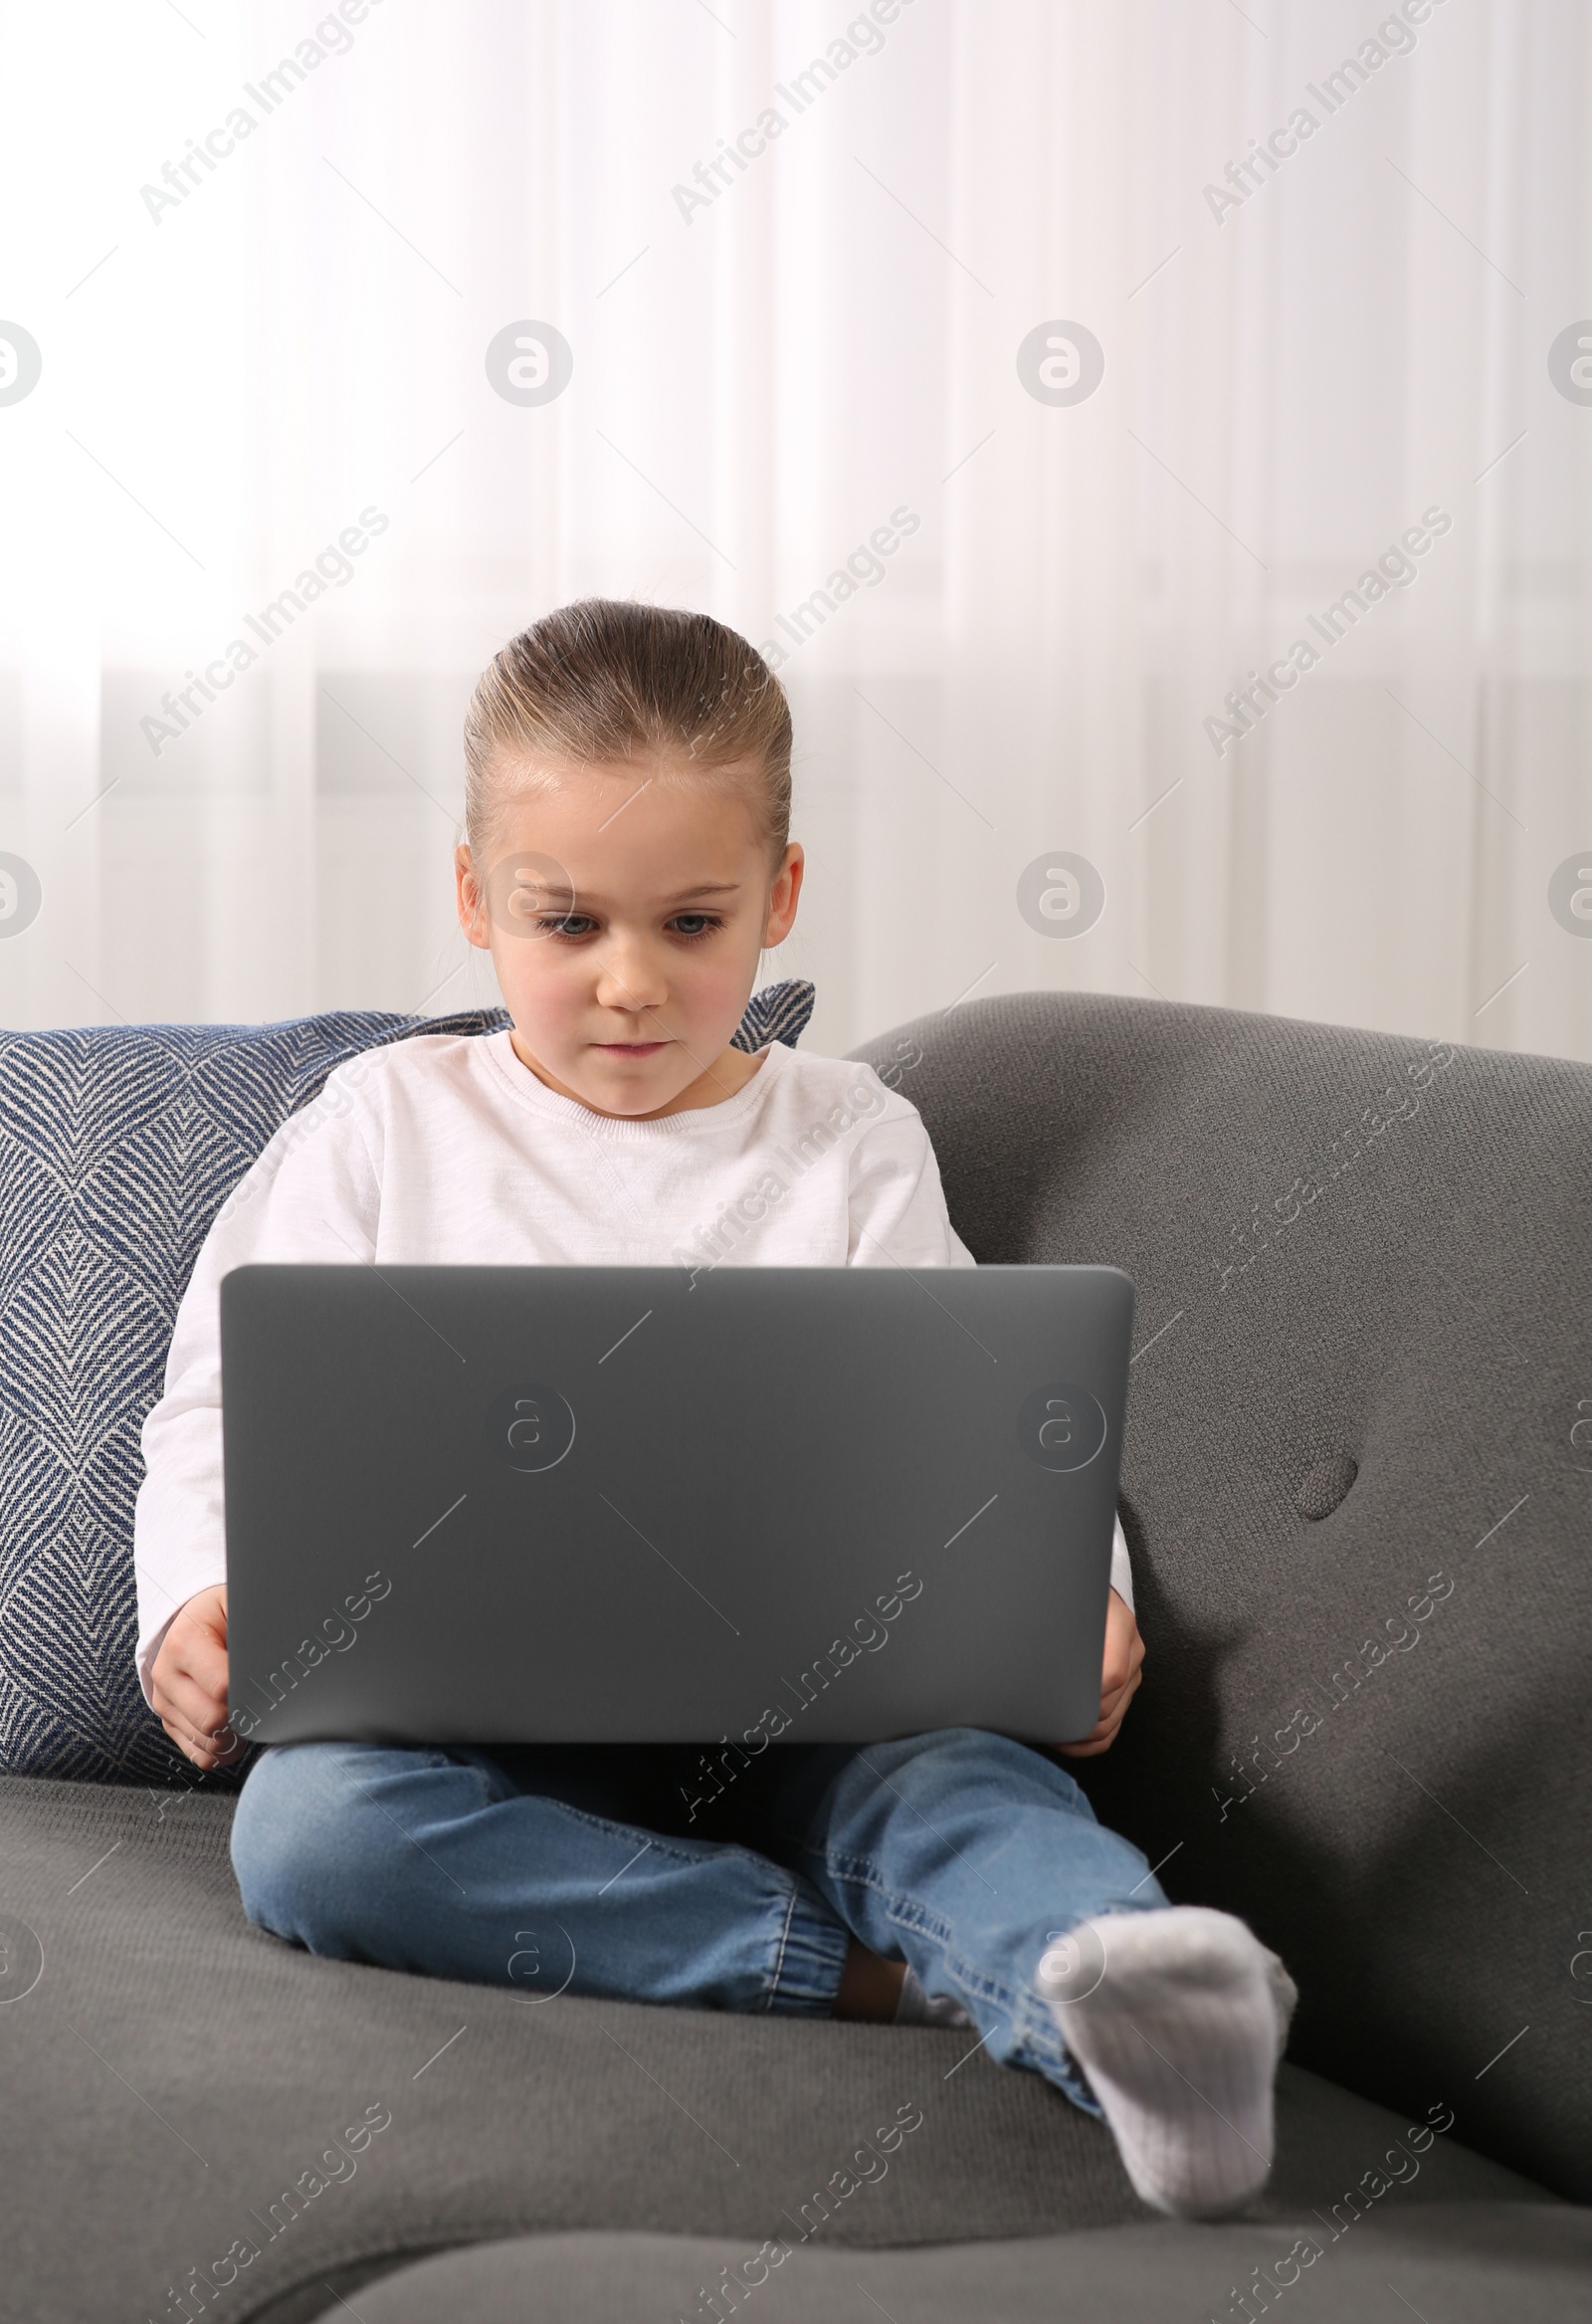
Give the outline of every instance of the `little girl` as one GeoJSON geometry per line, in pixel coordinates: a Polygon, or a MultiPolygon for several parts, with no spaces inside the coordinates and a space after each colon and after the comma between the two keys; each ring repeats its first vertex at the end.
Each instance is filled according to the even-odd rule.
{"type": "MultiPolygon", "coordinates": [[[[218,1282],[242,1262],[673,1264],[777,1150],[838,1113],[852,1127],[725,1255],[725,1264],[967,1266],[920,1117],[866,1068],[770,1044],[751,1055],[732,1044],[764,950],[783,943],[796,917],[804,854],[789,838],[791,720],[781,686],[746,640],[704,615],[590,599],[552,613],[503,648],[479,684],[466,722],[466,840],[456,849],[457,910],[470,943],[490,951],[512,1027],[490,1036],[418,1035],[350,1061],[273,1138],[214,1221],[179,1311],[161,1399],[146,1418],[135,1528],[142,1687],[167,1732],[201,1769],[231,1763],[245,1750],[228,1728],[218,1282]],[[862,1079],[875,1103],[846,1105],[862,1079]]],[[[232,1858],[250,1920],[311,1951],[440,1977],[700,2007],[970,2025],[994,2059],[1039,2073],[1111,2130],[1134,2188],[1159,2211],[1220,2217],[1255,2199],[1272,2166],[1274,2074],[1296,1994],[1280,1961],[1232,1916],[1169,1903],[1137,1848],[1099,1825],[1077,1782],[1048,1755],[988,1732],[954,1728],[870,1747],[780,1745],[703,1804],[695,1748],[308,1745],[269,1748],[251,1765],[233,1823],[232,1858]]],[[[1106,1750],[1138,1685],[1142,1655],[1118,1524],[1098,1724],[1068,1755],[1106,1750]]]]}

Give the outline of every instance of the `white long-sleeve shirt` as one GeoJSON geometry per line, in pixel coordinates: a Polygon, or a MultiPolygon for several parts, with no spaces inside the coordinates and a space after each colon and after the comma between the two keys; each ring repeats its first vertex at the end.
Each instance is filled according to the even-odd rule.
{"type": "MultiPolygon", "coordinates": [[[[559,1263],[974,1266],[949,1220],[931,1144],[917,1110],[865,1065],[769,1045],[755,1074],[727,1101],[655,1120],[612,1119],[548,1089],[515,1055],[507,1029],[489,1035],[424,1034],[360,1054],[332,1071],[313,1103],[288,1119],[235,1187],[213,1223],[178,1311],[161,1396],[142,1424],[145,1475],[135,1506],[134,1547],[139,1606],[138,1677],[149,1700],[151,1666],[174,1612],[195,1592],[225,1581],[219,1314],[220,1278],[243,1262],[517,1264],[559,1263]]],[[[1119,1518],[1113,1540],[1111,1585],[1132,1605],[1130,1568],[1119,1518]]]]}

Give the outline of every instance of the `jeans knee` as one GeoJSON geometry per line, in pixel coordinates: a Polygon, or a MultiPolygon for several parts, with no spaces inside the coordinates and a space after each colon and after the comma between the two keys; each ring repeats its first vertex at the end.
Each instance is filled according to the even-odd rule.
{"type": "Polygon", "coordinates": [[[1012,1805],[1041,1798],[1093,1820],[1093,1809],[1076,1780],[1046,1755],[1010,1738],[969,1726],[928,1731],[885,1746],[870,1746],[866,1759],[907,1803],[921,1808],[930,1796],[943,1800],[956,1794],[982,1795],[990,1803],[1012,1805]]]}
{"type": "Polygon", "coordinates": [[[336,1899],[361,1893],[380,1880],[383,1863],[403,1841],[395,1826],[362,1797],[352,1760],[365,1747],[312,1743],[268,1748],[251,1769],[240,1795],[231,1832],[231,1857],[245,1911],[255,1925],[317,1950],[336,1948],[318,1943],[336,1917],[336,1899]]]}

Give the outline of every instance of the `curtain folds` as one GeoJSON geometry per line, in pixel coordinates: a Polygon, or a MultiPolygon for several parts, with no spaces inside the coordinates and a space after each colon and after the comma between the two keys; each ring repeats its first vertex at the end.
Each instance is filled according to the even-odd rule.
{"type": "Polygon", "coordinates": [[[1576,0],[477,0],[458,10],[395,0],[184,4],[12,14],[4,30],[10,258],[0,344],[0,1010],[9,1024],[282,1017],[332,1004],[446,1011],[498,996],[454,923],[450,859],[462,798],[459,723],[475,675],[514,628],[576,593],[632,594],[710,609],[777,658],[797,719],[797,830],[812,858],[801,923],[768,971],[816,979],[815,1045],[833,1050],[968,995],[1039,986],[1122,990],[1592,1059],[1592,795],[1587,623],[1592,521],[1592,21],[1576,0]]]}

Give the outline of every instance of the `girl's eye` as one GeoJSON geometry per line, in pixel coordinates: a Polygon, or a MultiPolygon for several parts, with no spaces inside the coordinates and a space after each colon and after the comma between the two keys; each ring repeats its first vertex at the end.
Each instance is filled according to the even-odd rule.
{"type": "MultiPolygon", "coordinates": [[[[537,933],[565,943],[577,943],[586,939],[598,925],[591,916],[571,913],[564,915],[545,915],[538,918],[536,924],[537,933]]],[[[684,942],[693,943],[699,941],[724,925],[723,916],[709,913],[686,913],[675,916],[667,926],[684,942]]]]}

